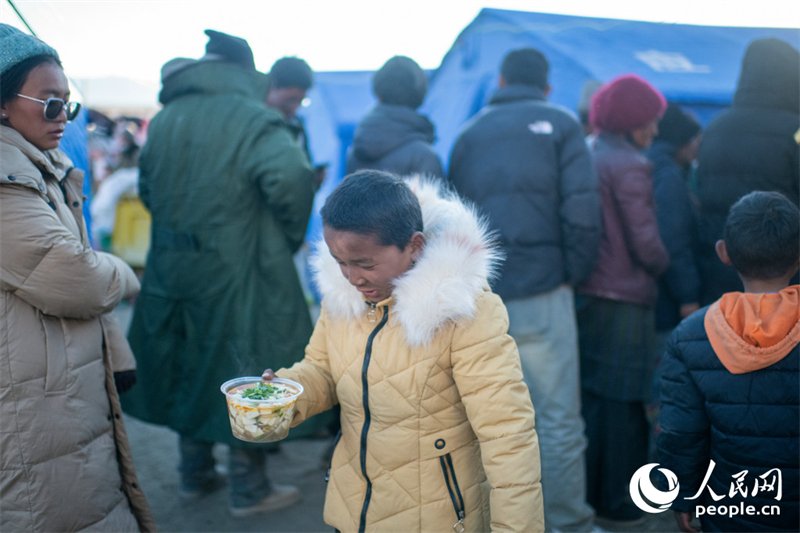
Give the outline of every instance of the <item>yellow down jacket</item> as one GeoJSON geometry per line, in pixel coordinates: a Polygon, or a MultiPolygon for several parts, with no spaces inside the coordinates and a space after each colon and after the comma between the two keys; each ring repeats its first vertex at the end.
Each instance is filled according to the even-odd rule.
{"type": "Polygon", "coordinates": [[[516,344],[507,334],[508,317],[500,298],[489,290],[487,280],[498,260],[484,227],[470,208],[434,185],[414,180],[410,182],[421,203],[427,243],[422,255],[413,268],[396,281],[392,297],[375,305],[367,304],[342,275],[324,244],[314,261],[318,284],[324,296],[321,315],[302,361],[276,374],[300,382],[306,390],[298,402],[293,425],[338,403],[341,407],[342,434],[334,452],[324,511],[325,522],[343,532],[368,531],[403,532],[544,531],[538,441],[534,426],[534,414],[527,388],[523,381],[516,344]]]}

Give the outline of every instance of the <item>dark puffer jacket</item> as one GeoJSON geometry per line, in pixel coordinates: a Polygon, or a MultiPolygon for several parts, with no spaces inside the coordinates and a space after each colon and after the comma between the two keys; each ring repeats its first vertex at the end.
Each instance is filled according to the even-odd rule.
{"type": "Polygon", "coordinates": [[[741,290],[741,282],[733,269],[721,263],[714,252],[715,241],[722,238],[724,225],[729,209],[738,199],[752,191],[760,190],[781,192],[796,204],[800,203],[800,147],[794,137],[800,128],[800,53],[790,45],[776,39],[762,39],[751,44],[745,56],[736,93],[731,109],[711,121],[703,136],[698,155],[698,198],[700,202],[700,265],[703,282],[702,304],[709,304],[726,292],[741,290]]]}
{"type": "Polygon", "coordinates": [[[658,298],[656,304],[656,330],[667,331],[675,327],[680,321],[680,305],[699,302],[700,280],[695,258],[696,236],[696,224],[689,194],[680,165],[675,160],[674,155],[679,147],[666,141],[656,140],[647,152],[647,156],[653,164],[653,184],[657,218],[660,236],[669,253],[670,263],[669,269],[658,279],[658,298]]]}
{"type": "Polygon", "coordinates": [[[660,237],[655,211],[651,173],[652,165],[634,146],[618,135],[602,131],[591,143],[592,153],[598,173],[602,206],[603,232],[597,261],[589,279],[580,289],[580,293],[607,299],[651,306],[655,304],[657,296],[656,278],[669,268],[669,255],[660,237]]]}
{"type": "Polygon", "coordinates": [[[348,154],[346,172],[348,174],[364,169],[384,170],[403,176],[417,173],[438,177],[444,176],[440,159],[432,147],[435,137],[434,127],[428,118],[405,106],[384,104],[378,104],[360,122],[355,132],[352,146],[348,154]]]}
{"type": "Polygon", "coordinates": [[[493,289],[504,299],[521,298],[546,292],[564,283],[576,285],[588,276],[595,262],[600,234],[600,201],[597,189],[597,179],[580,125],[568,110],[548,103],[541,89],[523,85],[511,85],[499,89],[492,96],[488,106],[466,124],[455,143],[450,159],[449,178],[459,194],[478,205],[482,213],[488,216],[492,229],[497,231],[506,259],[493,289]]]}
{"type": "MultiPolygon", "coordinates": [[[[678,496],[671,506],[672,511],[695,512],[695,505],[753,506],[761,514],[750,516],[700,516],[703,531],[799,531],[798,501],[800,497],[800,448],[798,444],[800,437],[800,401],[797,345],[778,361],[761,369],[735,374],[726,368],[712,347],[704,324],[709,308],[704,308],[684,320],[673,333],[662,362],[662,405],[660,415],[661,432],[658,441],[659,464],[676,474],[680,487],[678,496]],[[758,477],[775,468],[781,469],[782,499],[776,502],[777,491],[762,491],[752,494],[757,478],[761,489],[765,480],[758,477]],[[747,498],[736,492],[732,498],[730,492],[737,479],[732,476],[747,471],[743,479],[747,498]],[[699,490],[709,467],[709,459],[716,463],[707,485],[698,499],[690,500],[699,490]],[[763,507],[773,505],[779,506],[780,515],[764,516],[763,507]],[[723,498],[716,502],[710,495],[709,489],[723,498]]],[[[770,348],[758,348],[752,353],[766,353],[770,348]]],[[[665,476],[653,475],[658,477],[664,491],[665,476]]]]}

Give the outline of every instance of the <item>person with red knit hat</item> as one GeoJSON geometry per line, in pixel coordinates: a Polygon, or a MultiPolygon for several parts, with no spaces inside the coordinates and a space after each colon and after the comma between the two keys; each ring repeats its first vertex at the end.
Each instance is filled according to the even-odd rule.
{"type": "Polygon", "coordinates": [[[647,462],[649,428],[644,409],[650,398],[652,378],[652,356],[655,346],[654,306],[657,294],[656,278],[668,268],[669,255],[660,237],[655,213],[651,164],[641,152],[649,147],[658,131],[657,125],[666,108],[666,101],[659,91],[637,75],[625,75],[614,79],[596,92],[591,101],[590,120],[597,133],[589,142],[598,176],[604,234],[601,239],[598,259],[588,281],[580,287],[577,314],[579,335],[582,405],[588,443],[586,455],[587,473],[587,500],[595,509],[602,528],[604,519],[616,522],[606,525],[612,527],[622,522],[637,522],[643,519],[642,512],[631,500],[628,487],[633,473],[647,462]]]}

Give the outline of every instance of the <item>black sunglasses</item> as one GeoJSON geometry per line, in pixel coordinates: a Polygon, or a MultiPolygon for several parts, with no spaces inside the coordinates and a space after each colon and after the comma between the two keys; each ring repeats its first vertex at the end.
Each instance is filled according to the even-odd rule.
{"type": "Polygon", "coordinates": [[[78,115],[81,108],[81,104],[77,102],[66,102],[61,99],[52,97],[45,100],[35,98],[20,94],[16,96],[38,102],[44,105],[44,115],[47,120],[53,121],[57,119],[62,110],[66,108],[67,121],[73,121],[78,115]]]}

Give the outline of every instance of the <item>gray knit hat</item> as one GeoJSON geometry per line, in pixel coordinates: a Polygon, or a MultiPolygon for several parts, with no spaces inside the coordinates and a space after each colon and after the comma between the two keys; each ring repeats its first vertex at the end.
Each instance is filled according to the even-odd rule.
{"type": "Polygon", "coordinates": [[[10,25],[0,23],[0,75],[4,74],[14,66],[25,60],[35,56],[44,55],[51,56],[58,60],[59,58],[57,51],[34,36],[25,33],[10,25]]]}

